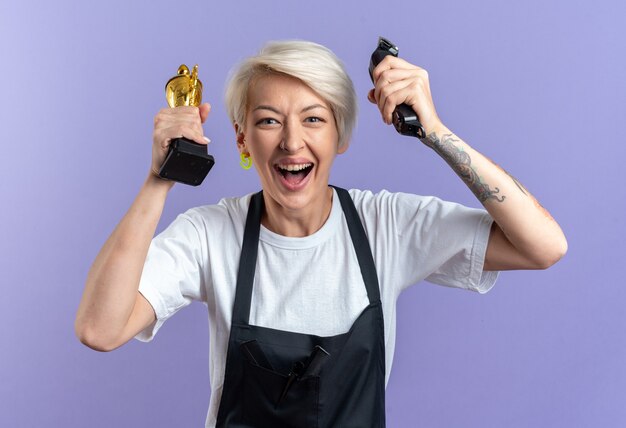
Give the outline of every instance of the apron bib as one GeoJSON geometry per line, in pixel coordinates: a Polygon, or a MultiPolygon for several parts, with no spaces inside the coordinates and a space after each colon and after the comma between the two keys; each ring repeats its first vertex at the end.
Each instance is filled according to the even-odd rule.
{"type": "Polygon", "coordinates": [[[320,427],[363,428],[385,428],[385,369],[384,324],[376,270],[366,235],[349,193],[340,187],[336,189],[348,226],[370,302],[346,334],[324,337],[249,325],[250,308],[257,257],[261,217],[264,207],[262,191],[252,196],[246,221],[236,289],[222,395],[217,418],[217,427],[240,428],[316,428],[320,427]]]}

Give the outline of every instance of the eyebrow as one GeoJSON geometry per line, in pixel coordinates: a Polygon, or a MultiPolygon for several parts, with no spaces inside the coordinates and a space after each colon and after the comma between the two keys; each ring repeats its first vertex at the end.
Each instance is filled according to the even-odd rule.
{"type": "Polygon", "coordinates": [[[302,113],[316,108],[320,108],[327,109],[326,107],[320,104],[314,104],[304,108],[301,112],[302,113]]]}
{"type": "MultiPolygon", "coordinates": [[[[253,111],[262,110],[269,110],[277,114],[282,115],[284,114],[277,109],[271,106],[267,105],[259,105],[253,109],[253,111]]],[[[316,108],[320,108],[327,109],[326,107],[320,104],[313,104],[302,109],[300,113],[306,112],[310,110],[312,110],[316,108]]]]}

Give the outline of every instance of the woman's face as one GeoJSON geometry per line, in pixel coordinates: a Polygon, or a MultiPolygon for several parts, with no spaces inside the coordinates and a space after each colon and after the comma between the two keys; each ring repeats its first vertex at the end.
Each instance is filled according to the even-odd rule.
{"type": "Polygon", "coordinates": [[[264,193],[279,205],[288,210],[300,210],[321,202],[328,193],[328,183],[331,166],[336,155],[345,151],[345,146],[338,150],[338,135],[333,114],[328,103],[310,88],[297,79],[285,75],[269,74],[254,79],[249,88],[246,120],[243,132],[238,135],[238,145],[240,152],[249,153],[260,177],[264,193]]]}

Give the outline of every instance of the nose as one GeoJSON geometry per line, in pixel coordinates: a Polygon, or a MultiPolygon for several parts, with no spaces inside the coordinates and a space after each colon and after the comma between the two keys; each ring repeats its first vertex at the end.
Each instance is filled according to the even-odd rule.
{"type": "Polygon", "coordinates": [[[282,139],[280,146],[281,149],[289,153],[296,153],[304,147],[304,135],[300,126],[296,123],[288,123],[284,128],[282,139]]]}

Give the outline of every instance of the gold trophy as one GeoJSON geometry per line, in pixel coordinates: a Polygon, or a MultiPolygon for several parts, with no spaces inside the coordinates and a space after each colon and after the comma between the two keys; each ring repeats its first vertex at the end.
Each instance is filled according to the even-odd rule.
{"type": "MultiPolygon", "coordinates": [[[[214,157],[208,154],[207,145],[198,143],[183,137],[172,139],[164,162],[159,169],[159,175],[163,178],[195,186],[200,185],[214,164],[214,157]]],[[[186,65],[182,64],[178,69],[177,75],[171,78],[165,86],[166,99],[169,106],[173,108],[180,106],[200,106],[202,97],[202,84],[198,77],[198,66],[194,65],[191,75],[186,65]]]]}

